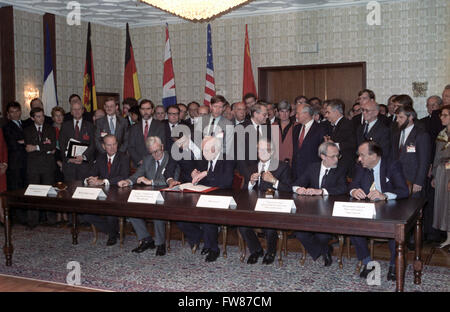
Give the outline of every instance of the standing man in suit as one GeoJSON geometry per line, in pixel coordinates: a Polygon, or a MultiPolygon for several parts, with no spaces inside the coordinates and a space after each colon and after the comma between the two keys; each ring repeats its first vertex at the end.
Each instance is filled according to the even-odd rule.
{"type": "Polygon", "coordinates": [[[384,156],[388,158],[390,154],[391,142],[391,134],[390,130],[379,118],[379,105],[371,98],[361,97],[361,101],[362,113],[364,120],[364,124],[360,124],[356,132],[356,142],[359,147],[363,141],[371,140],[376,142],[382,146],[384,156]]]}
{"type": "Polygon", "coordinates": [[[164,124],[166,134],[166,138],[167,146],[166,150],[170,153],[172,148],[173,142],[172,135],[175,135],[175,131],[171,132],[179,125],[180,121],[180,111],[179,106],[175,105],[172,105],[167,108],[167,113],[168,119],[163,121],[162,123],[164,124]]]}
{"type": "MultiPolygon", "coordinates": [[[[354,177],[348,188],[350,196],[358,200],[363,200],[368,199],[372,201],[385,200],[391,200],[407,198],[409,194],[408,189],[400,161],[389,161],[388,157],[383,157],[384,152],[380,145],[375,141],[362,142],[358,148],[358,160],[360,163],[355,166],[355,172],[354,177]]],[[[368,249],[366,237],[352,236],[351,241],[355,247],[358,260],[362,261],[363,267],[359,277],[365,278],[374,268],[367,270],[367,264],[372,260],[368,249]]],[[[390,265],[387,277],[388,280],[396,280],[395,269],[395,241],[391,238],[388,243],[391,254],[390,265]]]]}
{"type": "Polygon", "coordinates": [[[193,101],[189,103],[187,107],[188,111],[189,118],[188,118],[185,120],[187,125],[194,125],[195,121],[195,118],[198,117],[198,109],[200,106],[197,102],[193,101]]]}
{"type": "Polygon", "coordinates": [[[257,98],[255,94],[251,93],[246,93],[243,98],[243,102],[246,106],[246,119],[250,119],[251,117],[251,107],[257,103],[257,98]]]}
{"type": "MultiPolygon", "coordinates": [[[[340,166],[338,162],[341,154],[336,143],[330,142],[324,142],[319,146],[318,153],[322,161],[314,163],[308,167],[307,171],[293,183],[292,191],[299,195],[315,195],[324,196],[345,194],[347,190],[345,175],[345,168],[340,166]]],[[[321,233],[305,232],[295,232],[295,235],[300,241],[308,252],[312,257],[314,262],[321,254],[324,260],[324,266],[330,266],[332,263],[332,247],[328,245],[331,235],[326,233],[321,233]]]]}
{"type": "Polygon", "coordinates": [[[313,107],[308,104],[301,104],[296,106],[296,117],[299,122],[293,129],[293,158],[292,163],[293,179],[295,180],[305,173],[308,166],[315,162],[320,161],[320,159],[317,154],[317,151],[320,145],[323,141],[327,131],[324,126],[314,122],[313,115],[313,107]]]}
{"type": "MultiPolygon", "coordinates": [[[[144,157],[143,162],[132,176],[125,180],[118,181],[119,188],[141,183],[145,185],[160,186],[166,186],[166,180],[164,176],[165,169],[170,160],[169,154],[164,150],[164,146],[161,139],[156,136],[149,136],[146,141],[146,146],[148,150],[148,154],[144,157]]],[[[165,237],[165,221],[159,220],[153,220],[155,232],[155,241],[147,230],[145,219],[129,218],[138,237],[139,243],[138,247],[132,250],[132,252],[141,253],[149,248],[154,249],[156,244],[157,248],[156,252],[156,256],[162,256],[166,254],[165,237]]]]}
{"type": "MultiPolygon", "coordinates": [[[[222,140],[213,136],[207,136],[202,141],[202,150],[204,159],[196,162],[196,166],[191,175],[193,184],[199,183],[202,185],[224,189],[232,188],[234,161],[223,159],[222,140]]],[[[205,262],[212,262],[216,261],[220,253],[218,245],[218,225],[214,224],[203,224],[188,222],[177,222],[178,227],[186,236],[193,251],[197,250],[201,240],[203,237],[204,245],[200,255],[206,255],[205,262]]]]}
{"type": "Polygon", "coordinates": [[[93,124],[83,118],[84,108],[80,100],[76,96],[71,100],[70,111],[73,118],[72,120],[65,121],[61,127],[59,139],[62,159],[63,161],[63,172],[65,181],[68,182],[76,180],[83,180],[90,175],[91,166],[94,160],[95,146],[95,132],[93,124]],[[88,147],[83,154],[72,158],[70,154],[71,151],[67,151],[69,140],[73,139],[85,144],[88,144],[88,147]]]}
{"type": "Polygon", "coordinates": [[[104,109],[106,113],[106,116],[99,118],[96,122],[95,141],[97,150],[100,153],[105,153],[103,146],[102,138],[109,134],[115,135],[118,145],[120,153],[124,153],[127,151],[128,125],[126,120],[119,115],[118,107],[113,96],[106,99],[104,105],[104,109]]]}
{"type": "Polygon", "coordinates": [[[246,108],[245,103],[241,102],[237,102],[232,104],[232,112],[234,116],[234,118],[232,121],[235,126],[236,126],[244,122],[245,120],[246,112],[246,108]]]}
{"type": "Polygon", "coordinates": [[[140,101],[139,109],[141,116],[141,121],[133,125],[128,132],[128,152],[135,167],[140,166],[143,162],[144,157],[148,154],[148,150],[146,147],[146,142],[148,137],[153,136],[159,137],[163,145],[167,147],[165,126],[158,120],[152,118],[154,106],[153,101],[146,99],[140,101]]]}
{"type": "Polygon", "coordinates": [[[339,99],[329,100],[325,114],[325,116],[330,123],[328,134],[325,138],[325,141],[334,142],[338,147],[342,156],[340,160],[340,167],[344,170],[345,174],[349,176],[351,170],[354,164],[354,156],[356,148],[355,133],[354,135],[352,122],[344,117],[344,103],[339,99]]]}
{"type": "MultiPolygon", "coordinates": [[[[82,103],[80,96],[76,94],[72,94],[69,98],[69,103],[71,107],[72,103],[82,103]]],[[[89,121],[89,122],[93,123],[93,113],[89,112],[88,112],[84,110],[82,116],[83,120],[89,121]]],[[[73,120],[73,116],[70,111],[64,115],[64,121],[66,121],[73,120]]]]}
{"type": "Polygon", "coordinates": [[[396,121],[396,116],[395,112],[396,108],[394,103],[393,100],[398,95],[392,95],[388,98],[387,105],[388,109],[388,113],[387,116],[390,122],[393,123],[396,121]]]}
{"type": "MultiPolygon", "coordinates": [[[[254,190],[258,190],[265,191],[269,189],[279,190],[286,192],[290,191],[290,166],[285,162],[281,162],[273,157],[276,150],[272,143],[268,140],[263,138],[258,142],[258,162],[251,165],[249,169],[250,175],[246,175],[244,185],[249,191],[254,190]]],[[[260,243],[253,229],[248,227],[239,227],[239,230],[249,249],[250,255],[247,261],[248,264],[253,264],[257,262],[259,257],[264,255],[263,264],[272,264],[276,256],[277,232],[275,229],[264,229],[267,242],[267,252],[265,255],[260,243]]]]}
{"type": "MultiPolygon", "coordinates": [[[[40,98],[35,98],[30,101],[30,111],[34,108],[40,107],[43,111],[44,107],[42,102],[40,98]]],[[[29,118],[23,121],[23,129],[25,129],[29,126],[30,126],[34,124],[34,121],[30,118],[29,118]]],[[[53,125],[53,121],[51,117],[46,115],[45,114],[45,119],[44,123],[49,125],[51,126],[53,125]]]]}
{"type": "MultiPolygon", "coordinates": [[[[24,138],[25,148],[28,154],[27,161],[27,179],[29,184],[43,184],[52,185],[54,181],[55,159],[54,154],[56,150],[56,133],[53,127],[45,123],[45,118],[43,109],[39,107],[34,107],[30,113],[30,117],[33,122],[33,124],[24,129],[24,138]]],[[[40,210],[28,210],[28,226],[32,228],[36,227],[39,222],[40,210]]],[[[56,223],[56,214],[53,212],[47,212],[46,215],[48,224],[52,224],[56,223]]],[[[43,214],[45,217],[45,211],[43,214]]]]}
{"type": "MultiPolygon", "coordinates": [[[[114,134],[108,134],[102,138],[102,147],[105,153],[99,154],[93,167],[92,173],[93,174],[83,181],[90,186],[103,186],[108,187],[111,185],[116,185],[120,181],[127,178],[129,174],[129,157],[124,153],[118,151],[118,141],[114,134]]],[[[119,230],[118,222],[118,218],[114,216],[107,216],[104,218],[94,215],[85,215],[84,220],[95,225],[100,231],[108,234],[108,238],[106,246],[111,246],[116,244],[119,230]]]]}

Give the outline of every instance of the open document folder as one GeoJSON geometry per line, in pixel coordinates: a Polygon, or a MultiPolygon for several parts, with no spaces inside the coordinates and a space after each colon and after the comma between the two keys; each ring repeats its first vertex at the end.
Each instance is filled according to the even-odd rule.
{"type": "Polygon", "coordinates": [[[171,188],[165,188],[160,190],[163,191],[167,191],[186,192],[190,192],[207,193],[212,191],[218,189],[218,187],[212,187],[201,185],[195,185],[191,183],[185,183],[183,184],[177,185],[171,188]]]}
{"type": "Polygon", "coordinates": [[[75,158],[78,156],[82,156],[84,152],[88,149],[89,145],[90,144],[85,143],[81,143],[81,142],[71,138],[68,143],[67,149],[66,152],[66,157],[69,158],[75,158]]]}

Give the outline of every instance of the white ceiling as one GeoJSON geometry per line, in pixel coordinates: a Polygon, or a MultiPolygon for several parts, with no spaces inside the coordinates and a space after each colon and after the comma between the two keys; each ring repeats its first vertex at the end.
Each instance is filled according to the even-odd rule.
{"type": "MultiPolygon", "coordinates": [[[[127,22],[133,27],[152,25],[161,25],[165,23],[178,23],[186,21],[136,0],[77,0],[81,8],[81,20],[116,27],[124,28],[127,22]]],[[[229,13],[225,14],[222,18],[269,14],[321,8],[354,5],[362,5],[368,3],[368,0],[276,0],[272,1],[264,0],[253,0],[247,4],[229,13]]],[[[73,9],[68,10],[68,3],[75,1],[67,0],[0,0],[0,6],[13,5],[15,8],[42,14],[47,12],[62,16],[67,16],[73,9]]],[[[390,1],[406,1],[404,0],[382,0],[377,2],[390,1]]]]}

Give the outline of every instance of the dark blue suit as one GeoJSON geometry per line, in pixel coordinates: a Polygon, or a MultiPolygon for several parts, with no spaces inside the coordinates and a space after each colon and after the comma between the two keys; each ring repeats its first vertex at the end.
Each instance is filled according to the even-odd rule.
{"type": "MultiPolygon", "coordinates": [[[[208,248],[213,251],[219,252],[218,243],[218,225],[214,224],[203,224],[184,222],[178,222],[177,225],[186,235],[191,246],[195,244],[199,244],[202,237],[204,241],[204,248],[208,248]]],[[[231,188],[232,186],[233,177],[234,161],[226,160],[217,160],[213,171],[209,169],[207,176],[202,179],[199,184],[207,186],[216,187],[223,189],[231,188]]],[[[204,160],[195,161],[195,169],[201,172],[208,170],[208,161],[204,160]]]]}
{"type": "MultiPolygon", "coordinates": [[[[319,182],[321,166],[321,162],[317,162],[308,167],[307,171],[292,184],[296,186],[307,188],[321,189],[322,188],[326,189],[329,195],[338,195],[345,194],[347,190],[346,183],[346,167],[330,169],[325,180],[322,177],[322,187],[319,186],[319,182]]],[[[314,260],[316,260],[319,256],[328,252],[328,243],[332,236],[327,233],[319,233],[298,231],[294,233],[314,260]]]]}
{"type": "Polygon", "coordinates": [[[323,141],[324,141],[324,137],[327,133],[327,128],[321,124],[314,122],[304,138],[301,149],[298,148],[299,139],[301,132],[302,124],[296,125],[293,129],[293,158],[292,163],[293,175],[293,179],[295,180],[305,173],[309,165],[315,162],[320,161],[318,154],[318,148],[323,141]]]}
{"type": "MultiPolygon", "coordinates": [[[[381,192],[384,193],[389,192],[397,195],[396,199],[408,198],[409,192],[403,172],[401,164],[399,161],[390,161],[385,157],[381,159],[380,170],[380,176],[381,192]]],[[[371,184],[370,174],[370,170],[361,166],[359,163],[355,167],[355,173],[354,178],[350,184],[348,190],[362,188],[367,195],[370,191],[371,184]]],[[[355,245],[356,253],[359,260],[367,259],[370,255],[367,244],[367,237],[353,236],[351,239],[353,245],[355,245]]],[[[392,239],[389,240],[389,247],[391,254],[391,258],[390,262],[391,266],[395,264],[395,241],[392,239]]],[[[375,181],[378,177],[374,177],[375,181]]]]}

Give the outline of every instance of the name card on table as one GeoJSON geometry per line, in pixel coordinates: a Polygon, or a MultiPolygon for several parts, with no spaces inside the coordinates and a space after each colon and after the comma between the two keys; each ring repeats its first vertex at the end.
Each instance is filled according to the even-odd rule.
{"type": "Polygon", "coordinates": [[[341,217],[361,218],[368,219],[372,219],[376,216],[375,203],[348,202],[342,202],[338,201],[334,203],[332,216],[341,217]]]}
{"type": "Polygon", "coordinates": [[[55,189],[50,185],[42,185],[30,184],[26,190],[24,194],[24,195],[29,196],[36,196],[45,197],[48,195],[57,195],[57,193],[55,189]]]}
{"type": "Polygon", "coordinates": [[[148,190],[132,190],[129,196],[128,201],[128,202],[137,203],[145,203],[150,204],[163,203],[164,199],[161,194],[160,191],[148,190]]]}
{"type": "Polygon", "coordinates": [[[106,199],[106,195],[101,188],[78,187],[77,187],[72,197],[72,198],[77,199],[87,199],[91,200],[102,199],[106,199]]]}
{"type": "Polygon", "coordinates": [[[227,196],[207,195],[201,195],[197,203],[197,207],[212,208],[225,209],[232,208],[230,209],[235,209],[237,205],[233,197],[231,196],[227,196]]]}
{"type": "Polygon", "coordinates": [[[255,211],[270,212],[291,213],[295,213],[296,211],[296,206],[294,202],[294,200],[282,199],[275,199],[259,198],[256,203],[255,210],[255,211]]]}

